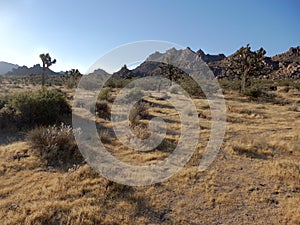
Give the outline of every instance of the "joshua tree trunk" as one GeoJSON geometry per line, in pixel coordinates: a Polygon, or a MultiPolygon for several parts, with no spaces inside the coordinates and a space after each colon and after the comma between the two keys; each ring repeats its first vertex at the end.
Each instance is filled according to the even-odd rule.
{"type": "Polygon", "coordinates": [[[43,65],[42,79],[42,87],[46,86],[45,85],[45,68],[43,65]]]}
{"type": "Polygon", "coordinates": [[[247,79],[246,80],[247,76],[247,75],[248,74],[244,73],[241,78],[241,92],[244,93],[245,93],[246,89],[246,85],[247,79]]]}

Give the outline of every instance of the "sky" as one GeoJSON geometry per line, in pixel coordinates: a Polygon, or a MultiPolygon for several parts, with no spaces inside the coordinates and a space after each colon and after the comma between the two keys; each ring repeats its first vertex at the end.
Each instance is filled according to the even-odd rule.
{"type": "Polygon", "coordinates": [[[249,43],[254,51],[262,46],[270,56],[287,51],[291,46],[300,46],[300,0],[251,0],[247,1],[235,0],[130,0],[88,0],[84,1],[68,0],[0,0],[0,60],[20,65],[32,66],[40,63],[39,54],[48,52],[53,58],[57,59],[57,63],[50,68],[55,71],[65,71],[73,68],[78,69],[83,73],[103,55],[122,44],[146,40],[158,40],[172,42],[182,46],[190,47],[194,51],[201,49],[205,52],[211,54],[223,53],[228,56],[233,53],[239,48],[249,43]]]}

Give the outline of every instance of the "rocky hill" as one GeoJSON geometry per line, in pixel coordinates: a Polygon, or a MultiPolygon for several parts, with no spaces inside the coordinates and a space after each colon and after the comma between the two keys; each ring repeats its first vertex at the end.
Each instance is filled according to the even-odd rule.
{"type": "Polygon", "coordinates": [[[273,61],[278,63],[278,70],[275,71],[276,77],[285,77],[297,79],[300,79],[300,46],[296,47],[291,47],[287,52],[273,56],[272,59],[273,61]]]}
{"type": "MultiPolygon", "coordinates": [[[[201,49],[196,52],[192,51],[189,47],[183,50],[177,50],[173,48],[164,53],[155,52],[147,58],[145,62],[144,62],[133,70],[129,70],[125,64],[119,71],[118,71],[113,74],[113,78],[125,78],[136,77],[155,76],[165,74],[168,69],[167,63],[157,62],[157,59],[163,59],[169,55],[172,57],[176,56],[176,61],[187,62],[194,61],[197,56],[201,58],[201,60],[207,63],[212,62],[220,61],[226,58],[224,54],[215,55],[205,54],[201,49]]],[[[177,75],[187,75],[185,72],[178,68],[175,68],[174,71],[177,75]]],[[[170,59],[170,64],[172,64],[172,59],[170,59]]],[[[160,60],[163,61],[168,61],[166,60],[160,60]]],[[[187,66],[189,65],[184,65],[187,66]]]]}
{"type": "Polygon", "coordinates": [[[91,73],[87,74],[90,75],[99,75],[107,76],[111,75],[104,70],[102,69],[97,69],[95,70],[91,73]]]}
{"type": "Polygon", "coordinates": [[[226,58],[227,57],[223,54],[214,55],[206,54],[201,50],[201,49],[196,52],[196,53],[204,62],[209,63],[213,62],[220,61],[226,58]]]}
{"type": "MultiPolygon", "coordinates": [[[[172,64],[172,56],[176,56],[176,61],[183,61],[189,64],[191,60],[195,60],[194,55],[198,56],[201,60],[207,64],[217,78],[220,79],[227,77],[233,77],[234,75],[228,73],[226,69],[229,62],[231,58],[235,56],[238,53],[236,52],[231,55],[227,56],[227,57],[223,54],[212,55],[204,53],[201,49],[195,52],[189,48],[182,50],[177,50],[174,48],[169,50],[165,53],[156,52],[149,56],[147,60],[133,70],[129,70],[126,65],[112,75],[115,78],[127,78],[136,77],[153,76],[160,75],[166,73],[168,65],[164,63],[160,63],[153,60],[164,57],[170,57],[170,64],[172,64]],[[190,59],[187,57],[193,57],[190,59]]],[[[280,79],[278,78],[300,79],[300,46],[294,48],[290,48],[287,52],[271,57],[265,57],[266,68],[261,72],[261,76],[265,78],[280,79]]],[[[180,75],[186,74],[179,69],[178,69],[175,72],[180,75]]]]}
{"type": "Polygon", "coordinates": [[[0,64],[0,75],[3,75],[7,73],[13,69],[15,69],[19,67],[18,65],[14,64],[1,61],[0,64]]]}
{"type": "Polygon", "coordinates": [[[124,65],[120,70],[112,74],[114,75],[111,75],[115,78],[130,78],[132,75],[132,71],[128,69],[126,65],[124,65]]]}
{"type": "MultiPolygon", "coordinates": [[[[262,76],[267,78],[278,79],[284,78],[295,79],[300,79],[300,46],[294,48],[290,48],[287,52],[270,57],[266,57],[265,60],[266,66],[266,70],[262,72],[262,76]]],[[[232,57],[237,53],[235,53],[221,60],[211,61],[213,62],[207,62],[209,66],[214,73],[216,77],[221,78],[230,76],[226,72],[226,66],[232,57]]]]}
{"type": "MultiPolygon", "coordinates": [[[[8,72],[4,75],[21,75],[19,76],[28,75],[38,75],[43,73],[43,68],[39,65],[41,64],[37,64],[32,67],[28,68],[27,66],[17,67],[19,68],[14,68],[9,72],[8,72]]],[[[45,73],[47,75],[57,75],[59,74],[53,71],[48,68],[46,68],[45,73]]]]}
{"type": "MultiPolygon", "coordinates": [[[[227,66],[232,58],[236,56],[237,52],[235,52],[235,53],[221,60],[217,61],[209,62],[207,63],[210,68],[213,72],[216,77],[220,79],[225,78],[233,78],[234,76],[233,74],[229,74],[227,71],[227,66]]],[[[262,72],[261,70],[261,76],[266,77],[264,78],[269,78],[272,72],[278,70],[279,66],[278,67],[278,62],[273,61],[270,57],[265,57],[265,61],[266,67],[262,72]]]]}

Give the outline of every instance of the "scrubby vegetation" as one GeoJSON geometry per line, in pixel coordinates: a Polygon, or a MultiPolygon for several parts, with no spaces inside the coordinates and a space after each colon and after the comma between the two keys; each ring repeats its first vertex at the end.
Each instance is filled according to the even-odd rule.
{"type": "MultiPolygon", "coordinates": [[[[298,112],[292,109],[292,104],[283,105],[252,100],[236,91],[227,90],[225,96],[227,103],[227,130],[224,143],[217,158],[207,171],[199,173],[198,168],[199,160],[206,146],[210,133],[210,106],[201,98],[193,98],[198,110],[201,114],[200,123],[201,128],[199,144],[189,163],[179,173],[162,183],[144,187],[129,187],[108,181],[83,162],[74,141],[73,131],[70,126],[63,124],[39,127],[29,132],[26,140],[0,146],[1,157],[0,172],[1,176],[0,193],[0,219],[3,224],[145,224],[194,224],[239,223],[250,224],[268,221],[274,224],[298,224],[300,220],[298,207],[300,186],[299,177],[299,139],[298,112]]],[[[105,134],[109,137],[102,139],[113,155],[125,162],[141,165],[161,162],[173,151],[177,144],[180,127],[180,118],[168,102],[162,99],[145,96],[132,110],[132,121],[138,121],[132,128],[133,132],[142,139],[149,137],[147,122],[152,116],[159,116],[167,120],[168,135],[154,151],[143,153],[134,151],[121,145],[115,136],[105,134]],[[151,108],[147,102],[151,103],[151,108]]],[[[297,103],[297,92],[282,92],[272,90],[285,101],[297,103]]],[[[100,112],[95,121],[103,121],[100,132],[111,132],[110,120],[104,122],[100,112]]],[[[112,104],[105,100],[99,100],[101,111],[112,104]]],[[[0,100],[2,106],[9,101],[8,94],[0,100]]]]}
{"type": "Polygon", "coordinates": [[[113,102],[114,99],[112,95],[112,89],[108,87],[105,87],[101,89],[99,94],[98,95],[98,100],[102,100],[103,102],[103,100],[113,102]]]}
{"type": "Polygon", "coordinates": [[[69,105],[66,100],[66,96],[59,91],[55,90],[37,90],[39,91],[19,92],[19,93],[3,95],[0,101],[0,116],[2,127],[15,126],[21,128],[32,127],[36,125],[43,125],[52,124],[60,121],[64,115],[71,113],[71,109],[69,105]]]}
{"type": "Polygon", "coordinates": [[[132,80],[128,79],[123,79],[109,78],[106,83],[107,88],[108,87],[115,88],[122,88],[129,84],[132,80]]]}
{"type": "MultiPolygon", "coordinates": [[[[140,187],[131,187],[110,181],[94,171],[85,161],[78,149],[73,135],[80,130],[74,130],[70,124],[70,107],[79,78],[76,70],[66,73],[64,79],[51,78],[47,80],[43,89],[38,86],[41,77],[1,77],[0,112],[0,218],[1,224],[221,224],[262,224],[267,222],[271,224],[299,224],[300,179],[299,92],[300,80],[274,79],[245,75],[244,70],[235,78],[226,77],[218,81],[225,94],[227,113],[226,133],[218,156],[206,171],[199,173],[198,164],[210,139],[211,125],[211,109],[200,86],[189,76],[178,76],[174,67],[166,67],[166,75],[172,82],[168,83],[167,88],[160,92],[159,83],[141,82],[140,86],[136,79],[124,79],[110,78],[98,94],[96,104],[83,102],[83,106],[92,113],[98,115],[93,118],[101,141],[111,154],[125,163],[136,165],[150,165],[162,162],[173,152],[180,140],[181,120],[172,103],[168,101],[170,96],[176,96],[175,101],[180,100],[182,96],[178,87],[170,84],[178,83],[192,98],[197,108],[200,128],[198,144],[189,162],[175,175],[161,183],[140,187]],[[123,145],[116,136],[110,120],[112,104],[122,87],[130,87],[126,97],[127,101],[137,100],[125,121],[135,136],[143,140],[149,137],[150,131],[148,126],[151,118],[159,117],[165,120],[167,133],[164,139],[155,149],[145,152],[135,150],[123,145]]],[[[97,77],[89,75],[91,79],[81,84],[83,88],[98,91],[97,77]]],[[[191,109],[183,107],[183,112],[188,115],[192,114],[191,109]]],[[[214,86],[206,86],[207,90],[216,91],[214,86]]],[[[128,135],[128,143],[137,140],[128,135]]]]}
{"type": "Polygon", "coordinates": [[[83,162],[83,158],[79,151],[74,137],[72,132],[81,132],[78,130],[74,131],[71,126],[63,124],[59,125],[54,125],[46,127],[38,127],[32,130],[27,133],[27,139],[33,148],[37,151],[41,158],[47,160],[48,165],[57,166],[69,166],[75,164],[79,164],[83,162]]]}
{"type": "Polygon", "coordinates": [[[82,76],[82,75],[79,71],[78,69],[71,69],[73,70],[66,71],[64,75],[61,78],[63,85],[67,87],[68,88],[75,88],[77,87],[80,80],[82,76]]]}
{"type": "Polygon", "coordinates": [[[111,114],[111,110],[110,107],[109,102],[105,100],[100,100],[102,101],[97,101],[95,107],[95,111],[99,117],[106,119],[110,119],[111,114]]]}
{"type": "Polygon", "coordinates": [[[141,100],[134,104],[134,105],[130,111],[129,116],[129,118],[128,118],[131,123],[132,126],[139,124],[139,120],[144,119],[146,119],[149,115],[148,108],[149,110],[149,105],[141,100]]]}
{"type": "Polygon", "coordinates": [[[144,96],[144,93],[140,90],[137,88],[135,88],[131,90],[126,96],[126,100],[131,101],[136,101],[140,99],[144,96]]]}

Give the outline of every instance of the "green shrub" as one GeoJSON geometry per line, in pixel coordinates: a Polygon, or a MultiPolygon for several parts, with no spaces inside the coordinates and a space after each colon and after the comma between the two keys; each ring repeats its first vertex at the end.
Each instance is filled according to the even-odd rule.
{"type": "Polygon", "coordinates": [[[10,127],[11,128],[15,125],[16,121],[16,110],[8,104],[12,97],[11,95],[0,95],[0,129],[6,129],[10,127]]]}
{"type": "Polygon", "coordinates": [[[196,81],[195,81],[190,77],[185,77],[178,81],[178,84],[191,96],[199,97],[203,97],[205,96],[201,88],[196,81]]]}
{"type": "Polygon", "coordinates": [[[14,124],[15,126],[16,118],[16,111],[11,107],[3,106],[5,107],[0,108],[0,129],[8,128],[13,126],[14,124]]]}
{"type": "Polygon", "coordinates": [[[133,126],[132,129],[133,134],[137,137],[142,140],[146,140],[145,139],[149,138],[150,134],[151,134],[149,128],[148,130],[148,126],[144,124],[140,123],[138,124],[135,125],[137,126],[133,126]]]}
{"type": "Polygon", "coordinates": [[[292,86],[293,81],[286,79],[281,79],[283,80],[278,80],[277,82],[278,86],[292,86]]]}
{"type": "Polygon", "coordinates": [[[116,88],[123,88],[128,85],[131,81],[131,79],[122,79],[110,78],[106,81],[106,85],[107,87],[116,88]]]}
{"type": "Polygon", "coordinates": [[[157,150],[164,152],[171,152],[177,147],[178,143],[178,141],[170,139],[165,138],[157,147],[157,150]]]}
{"type": "Polygon", "coordinates": [[[261,89],[254,87],[255,88],[250,88],[245,91],[244,95],[245,95],[251,98],[258,98],[262,96],[263,95],[263,91],[261,89]]]}
{"type": "Polygon", "coordinates": [[[126,96],[126,98],[129,100],[127,101],[132,101],[141,99],[144,95],[144,93],[140,90],[135,88],[131,90],[126,96]]]}
{"type": "Polygon", "coordinates": [[[148,108],[149,110],[149,105],[147,103],[140,101],[135,104],[134,105],[130,111],[129,116],[128,118],[131,123],[132,126],[138,125],[140,119],[144,119],[148,117],[149,115],[148,108]]]}
{"type": "Polygon", "coordinates": [[[98,99],[101,100],[108,100],[110,96],[111,89],[109,87],[105,87],[104,89],[103,87],[98,95],[98,99]]]}
{"type": "Polygon", "coordinates": [[[225,79],[220,79],[218,80],[219,84],[222,89],[227,90],[240,91],[241,87],[241,81],[237,79],[231,79],[223,78],[225,79]]]}
{"type": "MultiPolygon", "coordinates": [[[[37,150],[42,159],[47,160],[48,164],[55,166],[71,163],[69,164],[71,165],[82,162],[83,158],[77,147],[75,139],[73,133],[72,127],[64,124],[59,125],[61,126],[54,125],[47,127],[39,127],[32,130],[27,133],[26,137],[29,142],[35,150],[37,150]]],[[[78,130],[74,132],[79,132],[78,130]]]]}
{"type": "Polygon", "coordinates": [[[108,102],[104,100],[100,101],[97,101],[96,103],[95,110],[99,117],[106,119],[110,119],[111,112],[108,102]]]}
{"type": "Polygon", "coordinates": [[[284,86],[287,93],[290,90],[288,89],[295,88],[299,90],[300,90],[300,81],[298,80],[287,79],[283,79],[281,80],[277,80],[277,85],[280,86],[284,86]]]}
{"type": "Polygon", "coordinates": [[[8,94],[4,95],[0,95],[0,109],[1,109],[6,106],[7,106],[10,100],[14,98],[13,97],[11,94],[8,94]]]}
{"type": "Polygon", "coordinates": [[[60,92],[55,90],[51,90],[47,91],[39,90],[41,91],[18,93],[14,97],[9,103],[20,115],[20,120],[21,118],[22,123],[30,126],[37,125],[47,125],[55,123],[59,121],[62,115],[68,114],[72,111],[66,100],[66,97],[60,92]]]}
{"type": "Polygon", "coordinates": [[[96,114],[95,113],[101,118],[108,119],[108,120],[110,119],[111,111],[108,101],[104,100],[97,100],[96,103],[92,102],[87,103],[87,107],[92,114],[96,114]]]}

